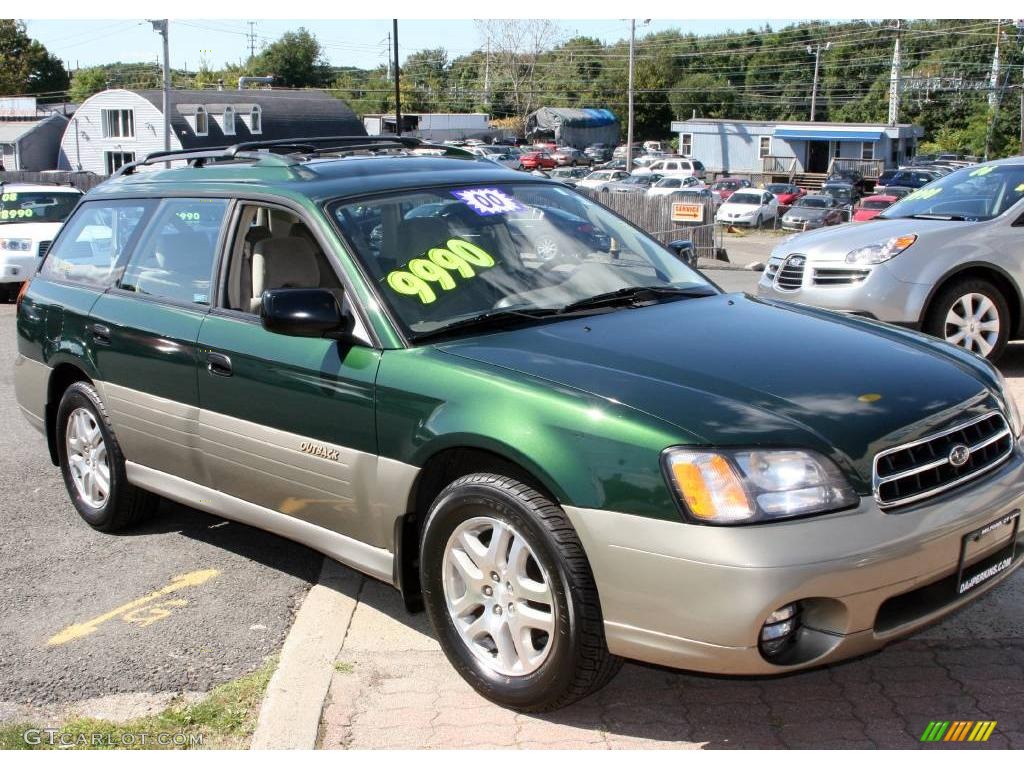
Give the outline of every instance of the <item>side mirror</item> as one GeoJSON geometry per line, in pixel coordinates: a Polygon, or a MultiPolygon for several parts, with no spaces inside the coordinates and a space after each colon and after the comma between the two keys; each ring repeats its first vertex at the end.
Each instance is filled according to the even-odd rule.
{"type": "Polygon", "coordinates": [[[279,334],[303,337],[343,337],[351,332],[353,325],[353,317],[343,311],[334,293],[324,288],[283,288],[265,291],[261,300],[261,323],[266,330],[279,334]]]}

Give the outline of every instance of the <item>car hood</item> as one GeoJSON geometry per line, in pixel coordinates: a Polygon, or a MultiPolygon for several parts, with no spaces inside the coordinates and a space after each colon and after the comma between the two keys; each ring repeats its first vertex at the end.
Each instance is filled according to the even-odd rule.
{"type": "Polygon", "coordinates": [[[670,424],[680,430],[680,441],[711,445],[800,446],[818,450],[839,462],[864,493],[870,490],[872,457],[879,451],[917,438],[942,426],[999,405],[991,389],[996,385],[984,364],[913,332],[791,304],[759,300],[742,294],[728,294],[618,311],[450,341],[437,346],[443,352],[584,391],[670,424]]]}
{"type": "Polygon", "coordinates": [[[783,218],[799,218],[805,220],[816,220],[824,218],[827,209],[813,208],[805,208],[797,207],[791,209],[783,218]]]}
{"type": "Polygon", "coordinates": [[[958,222],[937,220],[903,219],[886,220],[877,218],[865,223],[841,225],[797,235],[781,242],[772,250],[771,257],[784,257],[792,253],[802,253],[810,261],[819,262],[844,261],[847,254],[854,249],[878,243],[883,243],[891,238],[911,234],[921,234],[943,231],[950,235],[978,225],[972,222],[958,222]]]}
{"type": "Polygon", "coordinates": [[[720,210],[721,213],[737,213],[741,214],[750,213],[756,211],[762,207],[760,204],[744,204],[734,203],[730,201],[726,201],[722,206],[720,210]]]}
{"type": "Polygon", "coordinates": [[[0,224],[0,238],[6,239],[11,238],[21,238],[37,240],[53,239],[63,224],[59,222],[20,222],[18,223],[8,223],[0,224]]]}

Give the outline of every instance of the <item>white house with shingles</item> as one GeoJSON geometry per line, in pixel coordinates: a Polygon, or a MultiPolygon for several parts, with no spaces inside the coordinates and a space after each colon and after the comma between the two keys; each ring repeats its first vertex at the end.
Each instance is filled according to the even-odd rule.
{"type": "MultiPolygon", "coordinates": [[[[242,142],[330,135],[366,135],[364,127],[346,103],[323,91],[254,89],[236,90],[174,90],[170,91],[171,150],[223,147],[242,142]]],[[[158,90],[139,90],[110,89],[94,95],[80,105],[65,130],[60,146],[59,169],[91,172],[108,176],[124,164],[164,149],[162,92],[158,90]]]]}

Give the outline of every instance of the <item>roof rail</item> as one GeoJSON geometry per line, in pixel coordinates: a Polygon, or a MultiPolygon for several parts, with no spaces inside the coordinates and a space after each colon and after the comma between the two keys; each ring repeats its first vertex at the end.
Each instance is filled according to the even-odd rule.
{"type": "Polygon", "coordinates": [[[162,162],[187,161],[191,167],[201,168],[209,161],[230,162],[240,160],[268,161],[279,166],[290,167],[300,164],[296,160],[286,156],[291,153],[310,155],[333,152],[368,150],[387,148],[406,148],[439,149],[452,156],[476,157],[472,153],[457,147],[428,143],[414,137],[392,136],[344,136],[300,137],[276,140],[244,142],[229,146],[215,147],[193,150],[175,150],[151,152],[144,159],[124,164],[110,178],[131,175],[140,167],[162,162]],[[317,147],[325,143],[337,146],[317,147]]]}
{"type": "Polygon", "coordinates": [[[265,161],[269,160],[280,166],[293,166],[299,164],[294,160],[281,155],[269,152],[259,152],[237,151],[236,147],[215,147],[201,150],[176,150],[151,152],[144,159],[125,164],[118,169],[110,178],[114,178],[133,174],[140,167],[162,162],[179,161],[187,161],[191,167],[201,168],[209,161],[221,161],[254,160],[265,161]]]}

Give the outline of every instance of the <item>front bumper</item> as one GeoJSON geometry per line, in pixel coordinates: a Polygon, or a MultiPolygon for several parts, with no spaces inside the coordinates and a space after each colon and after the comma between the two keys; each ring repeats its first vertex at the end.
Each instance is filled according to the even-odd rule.
{"type": "MultiPolygon", "coordinates": [[[[944,579],[956,578],[962,539],[968,533],[1024,505],[1024,462],[1018,450],[1006,464],[975,482],[945,494],[938,500],[885,514],[867,497],[856,510],[813,518],[757,526],[717,527],[647,519],[617,512],[565,507],[590,560],[600,596],[609,650],[624,657],[679,668],[722,674],[777,674],[860,655],[917,630],[968,603],[1006,579],[1024,560],[1024,527],[1019,532],[1013,565],[965,595],[942,591],[944,579]],[[806,604],[796,645],[799,650],[784,663],[768,662],[758,649],[759,632],[770,612],[797,600],[806,604]]],[[[967,564],[977,563],[999,550],[999,539],[995,538],[984,549],[973,553],[967,564]]]]}
{"type": "MultiPolygon", "coordinates": [[[[920,322],[931,287],[927,284],[910,283],[899,280],[886,263],[865,267],[838,262],[808,260],[803,270],[800,287],[792,290],[779,288],[768,274],[772,266],[781,264],[785,260],[773,255],[757,286],[757,296],[813,306],[831,310],[868,316],[887,322],[905,325],[915,325],[920,322]],[[841,274],[862,271],[867,273],[864,278],[853,282],[839,282],[841,274]]],[[[800,253],[798,245],[794,244],[793,253],[800,253]]]]}
{"type": "Polygon", "coordinates": [[[36,270],[38,263],[38,259],[33,250],[24,252],[18,251],[6,251],[0,251],[0,283],[20,283],[30,279],[36,270]]]}

